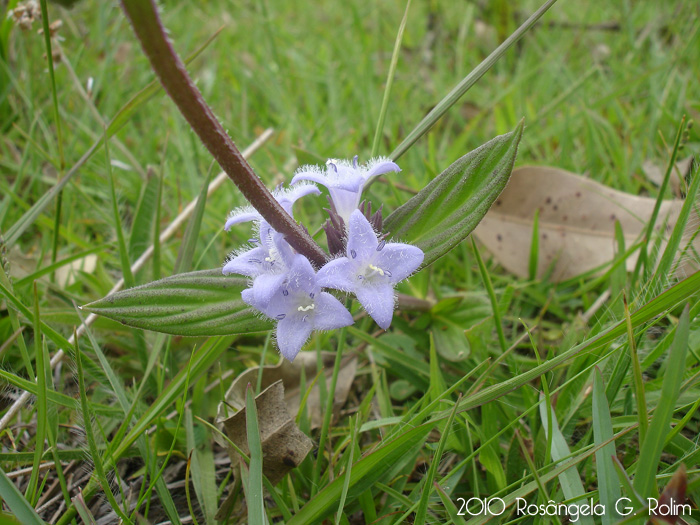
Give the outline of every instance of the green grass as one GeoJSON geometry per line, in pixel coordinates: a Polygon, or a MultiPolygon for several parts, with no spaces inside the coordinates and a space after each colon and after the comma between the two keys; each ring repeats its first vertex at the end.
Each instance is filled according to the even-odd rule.
{"type": "MultiPolygon", "coordinates": [[[[445,523],[484,522],[486,518],[458,515],[460,498],[499,496],[511,505],[499,520],[517,521],[512,504],[518,496],[532,503],[597,501],[656,496],[683,462],[696,524],[700,502],[700,333],[697,277],[679,283],[668,278],[680,240],[680,226],[655,272],[653,256],[634,273],[624,273],[624,245],[617,266],[563,283],[517,279],[503,271],[487,252],[466,242],[399,287],[400,292],[434,302],[432,312],[398,312],[388,333],[364,318],[346,331],[315,334],[307,349],[336,349],[358,356],[358,368],[349,397],[336,421],[330,420],[331,394],[323,394],[323,426],[312,430],[308,410],[295,419],[319,448],[273,487],[260,474],[261,453],[254,439],[242,480],[232,480],[228,454],[210,426],[230,381],[251,367],[279,362],[266,334],[183,338],[135,330],[100,317],[70,345],[68,340],[85,316],[75,308],[104,297],[121,277],[138,285],[183,271],[219,268],[226,255],[252,236],[245,226],[222,232],[227,212],[245,202],[228,181],[132,275],[129,267],[213,177],[211,158],[157,84],[126,20],[113,3],[81,1],[69,11],[49,3],[50,22],[61,17],[60,59],[49,66],[44,36],[0,23],[0,226],[10,278],[0,271],[0,406],[4,412],[25,391],[32,399],[0,431],[0,512],[12,512],[23,522],[70,521],[74,515],[179,522],[193,513],[198,524],[213,522],[216,509],[231,492],[231,520],[300,523],[445,523]],[[58,269],[96,254],[96,267],[60,281],[58,269]],[[61,349],[67,356],[53,374],[48,362],[61,349]],[[629,300],[631,315],[626,319],[622,295],[629,300]],[[89,498],[109,488],[109,498],[89,498]],[[59,460],[62,468],[36,464],[59,460]]],[[[410,2],[401,39],[397,39],[407,2],[168,2],[163,17],[179,54],[194,57],[189,71],[240,150],[271,126],[275,134],[249,161],[269,187],[289,179],[297,165],[313,158],[389,155],[436,105],[537,9],[538,2],[410,2]]],[[[665,169],[679,141],[678,158],[700,154],[698,125],[683,134],[681,119],[700,121],[700,9],[695,2],[569,2],[561,0],[398,160],[403,172],[371,186],[370,198],[388,214],[458,158],[526,118],[516,165],[541,163],[581,173],[622,191],[657,197],[660,189],[646,179],[641,166],[647,159],[665,169]]],[[[323,219],[318,200],[296,206],[294,215],[313,232],[323,219]]],[[[698,228],[696,198],[683,209],[682,223],[698,228]]],[[[537,237],[532,238],[529,266],[537,262],[537,237]]],[[[696,197],[700,178],[687,191],[696,197]]]]}

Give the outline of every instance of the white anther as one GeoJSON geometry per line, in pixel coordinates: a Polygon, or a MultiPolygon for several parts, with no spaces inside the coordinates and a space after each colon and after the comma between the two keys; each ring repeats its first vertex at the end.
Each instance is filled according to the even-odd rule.
{"type": "Polygon", "coordinates": [[[382,276],[386,275],[385,274],[385,273],[382,269],[371,264],[368,264],[369,268],[377,272],[382,276]]]}
{"type": "Polygon", "coordinates": [[[314,303],[305,307],[303,306],[299,306],[298,309],[299,312],[305,312],[311,310],[313,310],[315,307],[314,303]]]}

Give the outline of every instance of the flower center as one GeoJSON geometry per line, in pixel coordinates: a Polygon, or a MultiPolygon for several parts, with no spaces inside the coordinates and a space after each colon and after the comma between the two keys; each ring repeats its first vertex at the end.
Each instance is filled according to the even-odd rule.
{"type": "Polygon", "coordinates": [[[357,275],[358,280],[364,280],[373,281],[382,277],[391,277],[391,271],[379,267],[372,264],[368,264],[365,268],[363,272],[357,275]]]}
{"type": "Polygon", "coordinates": [[[300,306],[296,309],[300,312],[306,312],[312,310],[314,310],[315,306],[313,303],[307,306],[300,306]]]}
{"type": "Polygon", "coordinates": [[[378,267],[371,264],[369,264],[368,267],[372,270],[378,273],[382,276],[386,275],[385,274],[385,271],[382,269],[378,267]]]}

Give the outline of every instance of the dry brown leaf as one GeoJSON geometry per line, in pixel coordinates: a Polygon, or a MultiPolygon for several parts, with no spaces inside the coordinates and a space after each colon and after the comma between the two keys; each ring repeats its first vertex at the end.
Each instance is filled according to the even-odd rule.
{"type": "MultiPolygon", "coordinates": [[[[316,352],[308,351],[299,353],[293,362],[283,359],[276,365],[270,365],[262,367],[263,375],[261,382],[261,390],[266,388],[279,380],[283,381],[287,407],[292,417],[296,417],[299,410],[301,400],[305,393],[300,391],[301,370],[305,370],[306,388],[310,385],[317,373],[316,352]]],[[[260,367],[247,369],[234,380],[225,397],[228,407],[220,403],[219,410],[219,421],[223,420],[227,414],[225,410],[230,406],[237,410],[242,410],[245,406],[245,390],[248,382],[256,386],[260,367]]],[[[347,355],[342,358],[335,394],[334,405],[334,411],[338,411],[346,401],[348,395],[357,370],[357,357],[347,355]]],[[[306,402],[307,411],[311,420],[311,428],[319,428],[322,423],[322,409],[320,401],[320,388],[318,380],[310,393],[306,402]]],[[[335,352],[321,352],[321,359],[327,385],[329,384],[335,358],[335,352]]]]}
{"type": "MultiPolygon", "coordinates": [[[[690,172],[692,166],[693,158],[694,157],[690,156],[675,163],[675,169],[672,171],[669,182],[672,191],[675,196],[680,197],[685,183],[685,179],[690,172]]],[[[665,168],[660,167],[651,160],[645,160],[642,165],[642,170],[647,178],[653,183],[658,186],[662,184],[665,173],[665,168]]]]}
{"type": "MultiPolygon", "coordinates": [[[[302,369],[305,373],[307,389],[317,374],[317,352],[300,352],[292,363],[284,359],[277,365],[252,368],[245,371],[234,380],[225,397],[227,403],[219,403],[217,425],[242,452],[248,454],[245,413],[245,395],[248,384],[257,384],[258,375],[262,369],[261,387],[262,391],[255,399],[258,416],[263,456],[263,472],[273,485],[280,481],[286,473],[300,464],[312,448],[313,443],[297,426],[293,419],[299,411],[301,400],[305,393],[301,391],[300,384],[302,369]]],[[[319,382],[324,379],[329,382],[336,354],[332,352],[321,352],[321,358],[324,374],[314,385],[305,403],[310,416],[312,428],[321,427],[322,415],[319,382]]],[[[357,370],[357,357],[346,355],[341,361],[334,399],[334,412],[338,411],[345,403],[357,370]]],[[[219,435],[215,435],[216,442],[228,449],[236,477],[241,459],[232,447],[219,435]]],[[[217,519],[222,519],[230,512],[241,512],[232,507],[235,494],[230,493],[217,512],[217,519]]]]}
{"type": "MultiPolygon", "coordinates": [[[[299,430],[287,409],[282,381],[278,380],[260,393],[255,399],[258,415],[259,429],[263,455],[263,472],[273,485],[280,481],[287,472],[301,463],[313,446],[312,440],[299,430]]],[[[249,455],[246,430],[246,414],[244,408],[222,422],[223,426],[228,437],[244,454],[249,455]]],[[[240,459],[233,449],[229,449],[232,458],[235,462],[240,459]]]]}
{"type": "Polygon", "coordinates": [[[687,470],[685,464],[681,463],[679,467],[670,480],[664,489],[658,500],[659,515],[656,515],[649,520],[654,525],[664,525],[668,524],[673,525],[686,522],[680,517],[679,512],[683,508],[679,506],[685,504],[686,500],[687,481],[687,470]],[[662,513],[663,509],[668,509],[668,512],[662,513]]]}
{"type": "MultiPolygon", "coordinates": [[[[292,469],[299,466],[313,447],[313,442],[297,426],[288,411],[282,379],[277,380],[259,394],[255,398],[263,460],[263,473],[274,486],[292,469]]],[[[217,422],[231,441],[246,455],[250,454],[247,440],[246,411],[243,407],[232,416],[217,422]]],[[[234,491],[230,491],[217,512],[216,519],[221,521],[231,512],[236,512],[233,503],[236,497],[234,491]]],[[[236,478],[240,477],[240,469],[246,467],[242,459],[231,445],[222,443],[218,436],[216,440],[228,449],[236,478]]],[[[233,384],[239,384],[240,377],[233,384]]]]}
{"type": "MultiPolygon", "coordinates": [[[[539,255],[537,276],[541,277],[553,265],[551,280],[562,281],[592,270],[613,260],[615,253],[614,231],[616,221],[620,222],[628,248],[640,238],[653,211],[655,199],[627,194],[561,169],[549,167],[529,166],[515,169],[506,188],[474,232],[477,237],[505,269],[520,277],[527,277],[535,210],[539,209],[539,255]]],[[[683,200],[663,200],[657,222],[656,231],[665,225],[665,237],[671,231],[683,204],[683,200]]],[[[678,275],[686,275],[698,268],[694,261],[686,260],[678,268],[678,275]]],[[[633,269],[637,256],[636,252],[627,259],[627,270],[633,269]]],[[[700,250],[700,239],[695,239],[694,246],[700,250]]]]}
{"type": "MultiPolygon", "coordinates": [[[[274,486],[290,470],[301,463],[313,446],[312,441],[298,429],[293,419],[299,411],[301,400],[306,392],[301,392],[300,383],[302,369],[305,373],[307,389],[317,374],[317,352],[300,352],[292,363],[283,358],[279,364],[248,369],[234,380],[225,396],[226,403],[219,403],[217,425],[244,453],[248,454],[245,420],[245,393],[248,384],[256,385],[260,371],[262,370],[261,387],[263,391],[256,398],[263,454],[263,472],[274,486]]],[[[329,383],[336,355],[334,352],[320,352],[324,374],[314,385],[306,400],[306,404],[312,428],[321,427],[322,413],[319,382],[324,379],[329,383]]],[[[346,355],[341,361],[334,399],[334,413],[338,411],[345,403],[357,370],[357,357],[346,355]]],[[[217,513],[217,519],[222,519],[231,512],[242,512],[232,506],[236,495],[232,491],[225,499],[217,513]]],[[[229,451],[236,477],[240,466],[240,459],[234,449],[219,435],[215,435],[215,440],[229,451]]]]}

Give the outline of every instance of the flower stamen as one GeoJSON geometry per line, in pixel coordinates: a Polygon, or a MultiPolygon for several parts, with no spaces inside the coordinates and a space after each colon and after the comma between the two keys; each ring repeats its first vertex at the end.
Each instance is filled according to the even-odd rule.
{"type": "Polygon", "coordinates": [[[371,264],[369,264],[368,267],[373,270],[377,272],[382,276],[386,275],[385,274],[385,271],[382,269],[378,267],[371,264]]]}
{"type": "Polygon", "coordinates": [[[315,308],[315,304],[311,304],[307,306],[299,306],[297,310],[300,312],[305,312],[311,310],[312,310],[315,308]]]}

